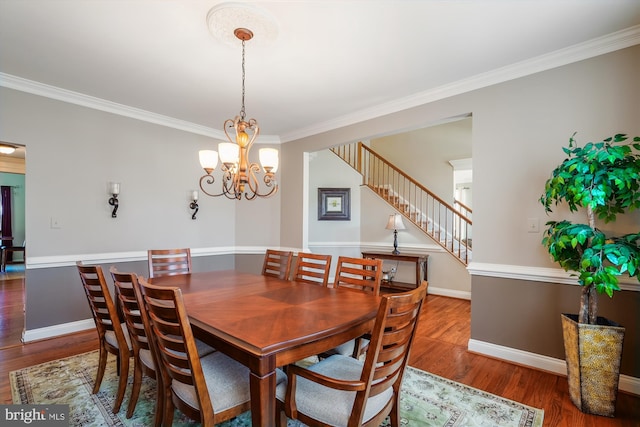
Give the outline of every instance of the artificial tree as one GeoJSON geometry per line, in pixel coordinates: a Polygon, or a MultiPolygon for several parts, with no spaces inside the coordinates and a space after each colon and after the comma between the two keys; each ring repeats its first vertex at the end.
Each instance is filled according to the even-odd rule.
{"type": "Polygon", "coordinates": [[[553,170],[551,178],[546,181],[545,191],[540,200],[547,212],[551,212],[551,205],[565,202],[572,213],[585,208],[588,222],[575,224],[567,220],[546,222],[547,227],[542,243],[556,262],[562,267],[578,276],[578,283],[583,287],[578,318],[579,323],[597,324],[597,299],[598,292],[612,297],[614,292],[620,290],[618,277],[626,273],[631,277],[640,277],[640,231],[620,236],[608,236],[596,226],[596,218],[606,223],[614,221],[618,215],[640,208],[640,137],[635,137],[629,143],[626,134],[618,134],[595,143],[591,142],[580,148],[574,138],[575,132],[570,139],[568,147],[562,148],[568,157],[553,170]]]}
{"type": "Polygon", "coordinates": [[[617,236],[608,236],[596,226],[596,221],[612,222],[621,214],[640,208],[640,137],[635,137],[629,143],[626,134],[618,134],[599,142],[589,142],[583,148],[577,145],[573,134],[564,150],[568,156],[552,173],[545,185],[545,191],[540,200],[548,213],[552,204],[566,203],[572,213],[584,209],[588,223],[574,223],[567,220],[549,221],[542,242],[554,260],[577,277],[582,289],[579,315],[561,314],[570,398],[582,412],[614,417],[625,328],[607,319],[597,316],[598,306],[597,297],[600,292],[612,297],[614,292],[620,290],[618,277],[625,274],[640,279],[640,232],[617,236]]]}

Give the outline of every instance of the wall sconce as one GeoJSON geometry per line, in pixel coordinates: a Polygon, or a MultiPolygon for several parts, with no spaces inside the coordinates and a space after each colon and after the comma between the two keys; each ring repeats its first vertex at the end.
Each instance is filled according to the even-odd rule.
{"type": "Polygon", "coordinates": [[[120,191],[120,183],[112,182],[109,185],[109,192],[112,196],[108,201],[109,205],[113,206],[111,217],[116,219],[117,215],[117,211],[119,206],[118,200],[117,198],[120,191]]]}
{"type": "Polygon", "coordinates": [[[198,191],[194,189],[191,193],[191,202],[189,206],[193,211],[192,216],[192,220],[196,220],[196,216],[198,212],[199,208],[199,205],[197,204],[198,198],[198,191]]]}

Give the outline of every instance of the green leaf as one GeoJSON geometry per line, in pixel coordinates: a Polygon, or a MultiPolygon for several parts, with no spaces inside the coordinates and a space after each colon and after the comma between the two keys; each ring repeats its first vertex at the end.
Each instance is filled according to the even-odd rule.
{"type": "MultiPolygon", "coordinates": [[[[632,142],[627,142],[627,134],[619,133],[596,142],[587,142],[582,148],[577,144],[574,133],[569,139],[569,146],[561,148],[567,157],[552,171],[551,177],[544,184],[544,192],[539,200],[547,212],[552,212],[551,205],[566,204],[570,212],[592,210],[596,223],[616,221],[618,215],[640,208],[640,136],[634,136],[632,142]]],[[[625,274],[640,279],[640,232],[618,237],[608,236],[597,228],[593,228],[588,224],[573,223],[564,220],[548,222],[544,237],[541,241],[553,260],[576,277],[582,286],[593,286],[597,292],[612,296],[615,290],[619,290],[617,276],[625,274]]]]}

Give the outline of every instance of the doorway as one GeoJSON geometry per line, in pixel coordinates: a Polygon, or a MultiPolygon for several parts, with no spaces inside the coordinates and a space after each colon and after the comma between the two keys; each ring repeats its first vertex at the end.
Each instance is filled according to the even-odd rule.
{"type": "MultiPolygon", "coordinates": [[[[19,263],[7,263],[5,271],[0,272],[0,348],[5,348],[22,344],[22,337],[25,326],[25,273],[26,265],[23,261],[19,263]]],[[[0,142],[2,146],[9,145],[16,149],[11,153],[0,153],[0,186],[8,188],[6,196],[11,198],[10,227],[5,226],[5,230],[0,230],[4,245],[21,245],[26,241],[25,220],[25,148],[11,144],[0,142]],[[10,228],[10,234],[5,235],[6,230],[10,228]]],[[[20,261],[21,254],[16,252],[14,261],[20,261]]],[[[4,213],[0,210],[0,216],[4,213]]]]}

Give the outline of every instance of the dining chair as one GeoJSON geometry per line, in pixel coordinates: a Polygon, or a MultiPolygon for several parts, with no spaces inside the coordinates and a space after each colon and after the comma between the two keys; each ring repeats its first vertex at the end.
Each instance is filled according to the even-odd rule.
{"type": "Polygon", "coordinates": [[[4,245],[0,247],[0,272],[6,272],[6,267],[9,262],[16,263],[12,258],[12,255],[17,252],[22,254],[22,259],[19,263],[26,263],[26,241],[24,241],[22,246],[4,245]]]}
{"type": "MultiPolygon", "coordinates": [[[[199,422],[204,426],[211,426],[234,417],[250,409],[249,369],[219,351],[210,354],[202,358],[198,357],[195,341],[183,301],[181,290],[176,287],[155,286],[138,277],[141,291],[162,362],[164,411],[163,423],[166,427],[171,425],[176,408],[192,419],[199,422]]],[[[280,381],[284,380],[284,374],[280,371],[280,381]]]]}
{"type": "Polygon", "coordinates": [[[148,261],[149,277],[152,278],[162,276],[184,274],[191,273],[192,267],[192,261],[190,248],[182,248],[178,249],[156,249],[148,250],[148,261]]]}
{"type": "Polygon", "coordinates": [[[319,254],[299,252],[297,256],[297,261],[296,268],[293,275],[293,280],[304,283],[317,284],[324,286],[328,286],[329,274],[332,256],[330,255],[319,254]]]}
{"type": "Polygon", "coordinates": [[[289,278],[293,256],[293,252],[289,251],[282,251],[270,249],[267,249],[265,255],[263,264],[262,275],[272,277],[288,280],[289,278]]]}
{"type": "MultiPolygon", "coordinates": [[[[142,376],[145,375],[156,380],[157,388],[155,420],[154,425],[161,426],[163,411],[163,402],[161,393],[162,387],[162,376],[157,367],[162,366],[157,346],[151,329],[150,320],[143,300],[137,274],[120,272],[113,266],[109,269],[113,279],[117,297],[123,316],[125,320],[132,344],[134,361],[134,375],[131,394],[126,416],[131,419],[137,403],[142,382],[142,376]]],[[[199,357],[204,357],[216,350],[196,338],[196,346],[199,357]]]]}
{"type": "MultiPolygon", "coordinates": [[[[381,283],[383,261],[380,259],[374,259],[356,258],[341,256],[338,259],[334,283],[334,288],[340,288],[379,295],[381,283]]],[[[360,357],[367,349],[370,340],[366,335],[342,344],[333,349],[323,353],[320,357],[327,357],[334,354],[350,355],[355,358],[360,357]]]]}
{"type": "Polygon", "coordinates": [[[119,272],[113,265],[110,270],[114,284],[119,305],[125,321],[132,345],[134,364],[134,373],[131,393],[127,409],[126,418],[132,418],[139,396],[143,374],[157,381],[157,388],[155,419],[154,426],[161,426],[162,416],[164,412],[162,407],[163,403],[160,392],[162,388],[162,375],[157,371],[158,361],[158,356],[149,321],[144,305],[140,303],[136,290],[139,286],[137,276],[131,273],[119,272]]]}
{"type": "Polygon", "coordinates": [[[81,262],[77,262],[77,267],[93,317],[99,337],[99,361],[96,379],[93,390],[93,394],[98,393],[105,371],[108,353],[116,355],[117,361],[117,374],[119,378],[113,413],[118,413],[123,400],[128,379],[129,367],[129,360],[133,353],[128,331],[126,325],[121,324],[113,298],[109,291],[101,266],[85,265],[81,262]]]}
{"type": "Polygon", "coordinates": [[[417,288],[407,292],[383,296],[373,327],[370,347],[363,361],[342,355],[334,355],[306,368],[295,365],[287,366],[287,380],[276,387],[278,424],[285,427],[287,420],[282,415],[282,410],[288,418],[296,419],[309,426],[341,426],[346,427],[367,426],[379,426],[389,415],[391,427],[400,427],[399,409],[400,389],[410,350],[414,338],[419,316],[426,293],[426,282],[417,288]]]}

